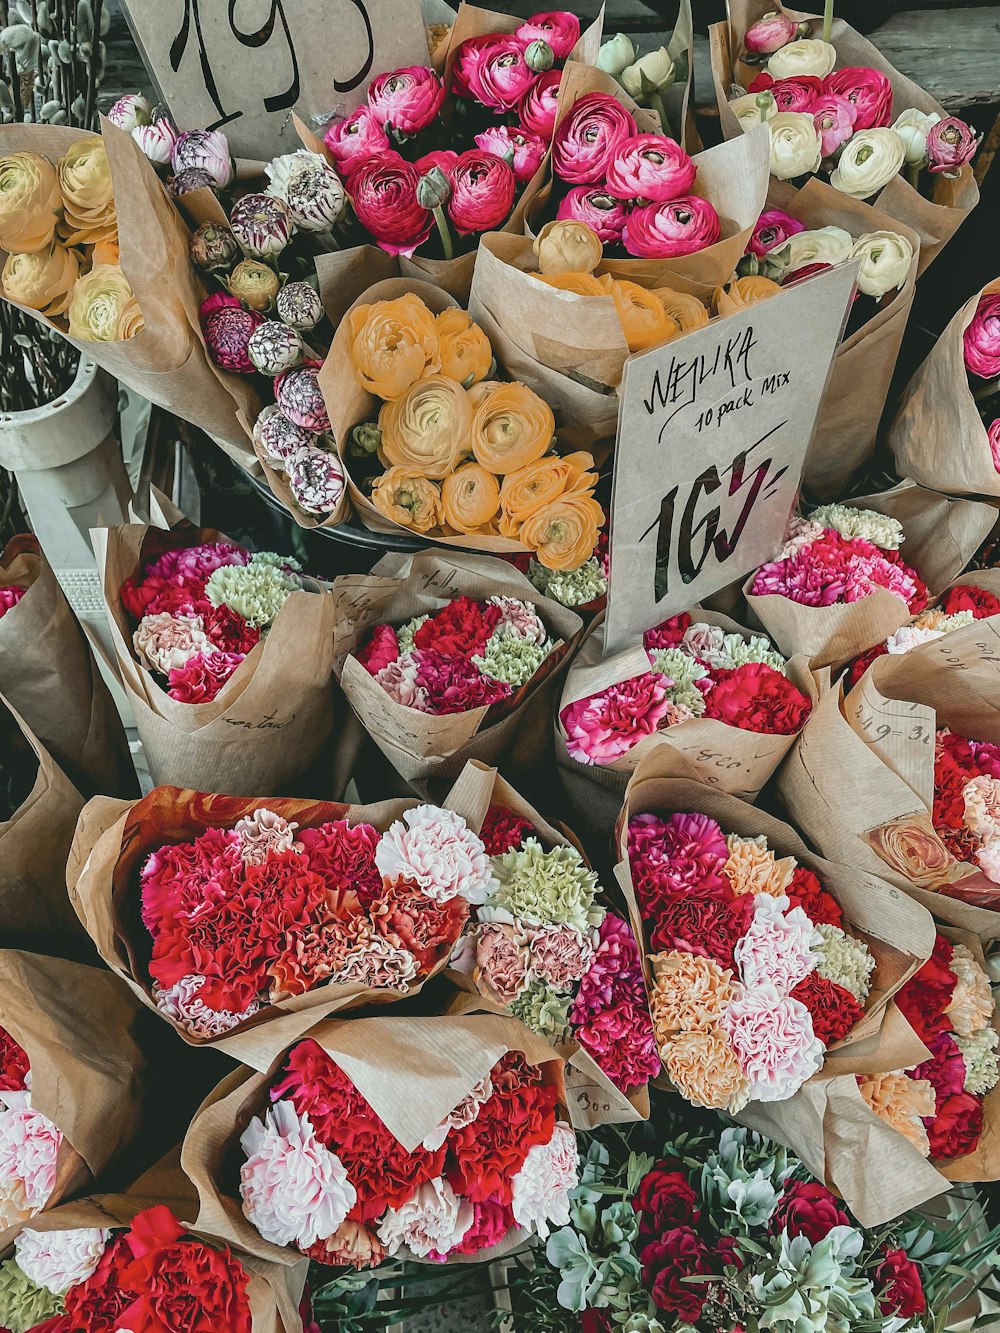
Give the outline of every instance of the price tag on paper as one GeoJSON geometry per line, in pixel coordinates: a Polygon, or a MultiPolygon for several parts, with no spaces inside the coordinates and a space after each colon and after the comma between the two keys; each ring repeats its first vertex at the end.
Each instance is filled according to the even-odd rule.
{"type": "Polygon", "coordinates": [[[235,156],[261,160],[301,147],[290,117],[294,108],[304,120],[352,112],[365,98],[368,84],[375,75],[402,66],[429,62],[420,0],[123,0],[126,17],[147,68],[180,129],[217,128],[225,131],[235,156]]]}
{"type": "Polygon", "coordinates": [[[854,287],[857,266],[847,263],[672,342],[628,359],[622,384],[612,501],[609,585],[605,651],[612,652],[632,644],[642,632],[730,584],[776,554],[794,501],[832,362],[844,328],[854,287]]]}

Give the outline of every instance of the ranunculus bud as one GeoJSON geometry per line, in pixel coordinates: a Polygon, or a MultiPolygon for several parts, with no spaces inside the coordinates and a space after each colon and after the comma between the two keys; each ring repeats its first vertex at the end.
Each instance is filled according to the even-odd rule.
{"type": "Polygon", "coordinates": [[[830,184],[852,197],[867,200],[897,175],[905,160],[905,153],[902,141],[892,129],[879,127],[858,132],[844,146],[836,168],[831,175],[830,184]]]}
{"type": "Polygon", "coordinates": [[[462,235],[487,231],[504,223],[512,210],[516,190],[516,181],[512,167],[503,160],[477,148],[461,153],[450,175],[452,193],[447,205],[448,216],[462,235]]]}
{"type": "Polygon", "coordinates": [[[257,370],[266,375],[275,376],[290,370],[302,361],[305,349],[301,337],[297,331],[277,320],[267,320],[259,325],[251,337],[247,349],[249,358],[257,370]]]}
{"type": "Polygon", "coordinates": [[[584,223],[593,231],[604,244],[616,244],[620,242],[628,211],[626,204],[621,200],[612,196],[599,186],[578,186],[568,191],[557,208],[557,220],[573,220],[584,223]]]}
{"type": "Polygon", "coordinates": [[[230,226],[237,241],[248,256],[259,258],[274,257],[281,253],[287,245],[292,233],[293,225],[290,213],[284,201],[265,193],[254,193],[243,196],[234,206],[230,215],[230,226]]]}
{"type": "Polygon", "coordinates": [[[216,272],[228,270],[239,255],[239,249],[229,228],[208,222],[198,227],[190,239],[190,251],[192,259],[196,266],[206,272],[216,272]]]}
{"type": "Polygon", "coordinates": [[[322,363],[309,361],[278,376],[275,382],[275,399],[282,412],[295,424],[310,432],[318,434],[330,429],[330,422],[324,399],[318,383],[319,369],[322,363]]]}
{"type": "Polygon", "coordinates": [[[536,14],[520,25],[514,35],[523,42],[543,41],[552,51],[555,59],[564,60],[570,56],[574,47],[579,40],[581,31],[580,21],[575,14],[568,11],[550,11],[536,14]]]}
{"type": "Polygon", "coordinates": [[[130,133],[138,126],[146,126],[152,122],[152,107],[142,94],[135,93],[125,95],[117,100],[107,113],[108,119],[119,128],[130,133]]]}
{"type": "Polygon", "coordinates": [[[805,226],[802,222],[780,209],[770,209],[763,212],[755,225],[746,251],[761,259],[777,247],[783,245],[793,235],[805,231],[805,226]]]}
{"type": "Polygon", "coordinates": [[[270,463],[282,466],[301,448],[312,446],[313,437],[309,433],[290,421],[275,404],[269,404],[262,410],[253,427],[253,438],[270,463]]]}
{"type": "Polygon", "coordinates": [[[834,70],[837,58],[836,48],[831,44],[818,39],[799,39],[785,45],[771,55],[766,66],[768,72],[775,80],[805,75],[824,78],[834,70]]]}
{"type": "Polygon", "coordinates": [[[313,328],[323,319],[324,311],[320,297],[313,287],[306,281],[288,282],[277,294],[276,303],[277,314],[283,322],[300,331],[305,331],[313,328]]]}
{"type": "Polygon", "coordinates": [[[303,149],[278,157],[268,164],[265,169],[270,181],[267,193],[285,201],[294,224],[304,231],[327,232],[343,215],[346,204],[346,196],[340,177],[321,155],[303,149]]]}
{"type": "Polygon", "coordinates": [[[368,90],[368,104],[377,122],[384,127],[391,127],[404,135],[413,135],[430,125],[437,115],[445,96],[444,84],[432,68],[411,65],[378,76],[372,80],[368,90]]]}
{"type": "Polygon", "coordinates": [[[265,318],[260,312],[245,310],[233,297],[218,293],[201,304],[200,321],[207,348],[214,362],[223,369],[236,373],[252,373],[254,368],[249,358],[248,347],[252,334],[265,318]]]}
{"type": "Polygon", "coordinates": [[[422,208],[432,211],[443,206],[450,199],[452,191],[450,179],[443,169],[437,166],[433,166],[421,177],[417,185],[416,194],[417,201],[422,208]]]}
{"type": "Polygon", "coordinates": [[[634,209],[629,215],[623,231],[623,244],[630,255],[641,258],[675,258],[698,252],[716,243],[721,237],[721,224],[717,212],[708,200],[692,195],[665,203],[656,203],[634,209]]]}
{"type": "Polygon", "coordinates": [[[216,130],[194,130],[181,133],[178,137],[171,156],[171,163],[175,174],[191,168],[205,169],[213,178],[218,188],[226,188],[233,181],[234,171],[228,141],[225,135],[216,130]]]}
{"type": "Polygon", "coordinates": [[[597,60],[597,67],[615,77],[620,76],[625,69],[636,61],[637,51],[632,41],[624,33],[618,33],[612,38],[604,42],[600,48],[597,60]]]}
{"type": "Polygon", "coordinates": [[[178,138],[177,132],[167,117],[161,117],[149,124],[137,124],[131,131],[133,137],[148,160],[158,165],[167,165],[171,163],[173,150],[178,138]]]}
{"type": "Polygon", "coordinates": [[[525,48],[524,58],[528,68],[537,73],[543,73],[552,68],[555,61],[555,55],[550,45],[545,40],[534,40],[525,48]]]}
{"type": "Polygon", "coordinates": [[[822,160],[822,146],[821,137],[810,114],[805,112],[780,112],[767,121],[770,137],[770,173],[779,179],[786,180],[817,171],[822,160]]]}
{"type": "Polygon", "coordinates": [[[204,168],[189,168],[171,177],[168,184],[171,195],[176,198],[197,190],[203,189],[216,190],[217,186],[214,177],[204,168]]]}
{"type": "Polygon", "coordinates": [[[543,227],[533,242],[533,251],[537,258],[539,272],[543,274],[580,273],[592,273],[601,262],[603,255],[603,246],[597,234],[584,222],[569,219],[551,221],[543,227]]]}
{"type": "Polygon", "coordinates": [[[645,202],[663,202],[688,193],[695,180],[697,169],[692,159],[677,142],[663,135],[648,133],[634,135],[620,145],[608,167],[607,174],[608,191],[620,198],[645,202]]]}
{"type": "Polygon", "coordinates": [[[623,86],[630,95],[638,100],[655,92],[665,90],[671,86],[675,78],[675,66],[666,48],[662,46],[656,50],[648,52],[622,71],[620,79],[623,86]]]}
{"type": "Polygon", "coordinates": [[[929,130],[942,119],[939,113],[926,113],[914,108],[908,108],[901,113],[891,127],[903,142],[906,165],[918,167],[924,165],[927,160],[927,138],[929,130]]]}
{"type": "Polygon", "coordinates": [[[907,278],[913,257],[912,245],[906,237],[891,231],[878,231],[860,236],[851,249],[849,258],[861,260],[858,278],[858,288],[864,294],[878,300],[887,293],[901,287],[907,278]]]}
{"type": "Polygon", "coordinates": [[[361,225],[373,235],[381,248],[392,254],[410,255],[427,239],[432,225],[432,214],[421,206],[417,198],[417,190],[420,174],[415,165],[404,160],[399,154],[393,152],[367,159],[356,168],[350,178],[351,196],[355,213],[361,225]]]}
{"type": "Polygon", "coordinates": [[[288,481],[293,500],[304,511],[311,514],[327,514],[335,509],[344,493],[345,483],[343,471],[335,455],[312,445],[303,449],[290,460],[288,468],[288,481]]]}
{"type": "Polygon", "coordinates": [[[587,94],[577,100],[556,128],[552,151],[554,173],[569,184],[588,184],[604,180],[608,167],[624,141],[638,133],[634,118],[616,98],[600,92],[587,94]]]}
{"type": "Polygon", "coordinates": [[[749,28],[744,35],[744,44],[747,51],[754,55],[771,55],[798,38],[800,25],[781,12],[771,12],[766,14],[749,28]]]}
{"type": "Polygon", "coordinates": [[[244,259],[235,267],[226,284],[231,294],[236,297],[245,305],[255,310],[265,310],[271,305],[278,293],[280,285],[280,280],[274,270],[260,260],[244,259]]]}
{"type": "Polygon", "coordinates": [[[968,124],[956,117],[948,117],[931,126],[927,135],[927,151],[929,162],[929,170],[933,173],[945,173],[957,175],[963,165],[971,161],[977,150],[981,138],[968,124]]]}
{"type": "Polygon", "coordinates": [[[531,179],[544,158],[548,145],[542,137],[529,131],[500,125],[491,127],[475,136],[476,145],[484,150],[504,159],[512,166],[517,182],[523,183],[531,179]]]}
{"type": "Polygon", "coordinates": [[[381,446],[382,438],[381,432],[375,422],[366,422],[354,427],[351,434],[350,447],[350,452],[358,457],[375,454],[381,446]]]}

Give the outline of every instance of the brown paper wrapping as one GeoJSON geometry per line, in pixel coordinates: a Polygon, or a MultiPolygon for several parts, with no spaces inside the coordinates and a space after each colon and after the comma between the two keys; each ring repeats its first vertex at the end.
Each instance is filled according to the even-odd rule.
{"type": "MultiPolygon", "coordinates": [[[[844,1116],[841,1109],[831,1113],[828,1103],[849,1085],[856,1090],[855,1074],[891,1070],[921,1058],[907,1024],[901,1022],[890,1000],[931,954],[935,930],[930,916],[880,878],[813,855],[793,828],[743,801],[693,780],[686,759],[661,747],[643,759],[629,783],[618,831],[618,849],[622,859],[616,873],[628,901],[633,927],[640,939],[649,981],[645,937],[627,863],[627,822],[633,814],[697,810],[717,820],[724,830],[749,837],[764,833],[771,848],[813,870],[841,903],[852,932],[865,941],[877,961],[864,1019],[845,1039],[832,1045],[821,1070],[791,1098],[777,1103],[752,1103],[734,1119],[791,1146],[815,1175],[832,1182],[864,1225],[873,1225],[899,1213],[897,1193],[914,1187],[882,1169],[881,1158],[858,1156],[869,1140],[863,1135],[836,1136],[844,1116]]],[[[925,1198],[942,1191],[938,1183],[920,1197],[925,1198]]]]}
{"type": "Polygon", "coordinates": [[[0,619],[0,692],[16,709],[67,776],[85,797],[99,793],[132,796],[138,788],[125,733],[109,690],[101,676],[86,637],[34,536],[26,534],[14,537],[0,553],[0,586],[18,585],[28,590],[18,603],[0,619]]]}
{"type": "MultiPolygon", "coordinates": [[[[685,288],[708,299],[714,289],[730,279],[766,201],[768,182],[769,139],[766,133],[752,133],[694,155],[698,175],[691,192],[709,199],[717,209],[722,227],[722,239],[696,254],[671,259],[609,258],[602,267],[615,277],[634,280],[648,286],[671,286],[673,278],[685,280],[685,288]]],[[[598,91],[618,99],[635,117],[640,132],[660,132],[657,114],[639,107],[608,73],[570,60],[566,65],[560,86],[557,113],[557,125],[581,96],[598,91]]],[[[532,237],[554,213],[550,203],[556,183],[551,179],[536,194],[526,213],[526,233],[532,237]]]]}
{"type": "MultiPolygon", "coordinates": [[[[132,626],[120,599],[122,584],[165,551],[207,541],[230,540],[214,530],[196,528],[170,507],[170,529],[134,524],[91,530],[119,673],[134,714],[153,782],[247,795],[283,790],[302,782],[303,776],[323,755],[334,728],[332,665],[333,603],[329,592],[296,591],[287,599],[266,636],[253,649],[213,701],[201,705],[174,701],[132,653],[132,626]]],[[[323,790],[341,786],[338,775],[324,772],[311,780],[323,790]]]]}
{"type": "MultiPolygon", "coordinates": [[[[571,809],[586,812],[588,827],[606,842],[610,837],[619,814],[630,777],[645,756],[664,745],[684,755],[698,779],[716,789],[753,801],[794,743],[795,736],[767,735],[740,730],[716,719],[694,718],[643,738],[633,749],[609,766],[583,764],[569,756],[560,713],[572,703],[649,670],[649,661],[641,642],[631,649],[603,657],[603,616],[592,621],[569,668],[554,718],[556,762],[559,780],[571,809]]],[[[801,655],[788,663],[788,677],[816,706],[821,684],[801,655]]],[[[730,617],[696,606],[689,611],[693,619],[719,626],[727,632],[749,633],[730,617]]]]}
{"type": "MultiPolygon", "coordinates": [[[[871,509],[899,520],[903,530],[902,556],[924,580],[933,600],[961,573],[996,521],[996,510],[987,504],[947,498],[906,480],[887,492],[845,500],[850,507],[871,509]]],[[[752,594],[753,574],[744,586],[747,605],[785,655],[805,654],[815,668],[825,665],[838,667],[887,638],[911,618],[905,604],[885,589],[876,588],[872,594],[854,603],[819,607],[803,606],[775,593],[759,597],[752,594]]]]}
{"type": "MultiPolygon", "coordinates": [[[[253,466],[253,456],[237,417],[235,403],[241,403],[252,421],[260,407],[249,377],[224,374],[212,364],[202,340],[198,315],[200,302],[206,294],[189,259],[187,227],[153,169],[131,136],[102,118],[103,137],[113,178],[123,270],[141,307],[146,326],[133,338],[119,342],[69,341],[128,387],[171,412],[182,405],[184,417],[211,435],[235,459],[253,466]]],[[[15,123],[0,128],[0,152],[31,151],[56,161],[76,142],[89,135],[83,130],[67,127],[15,123]]],[[[62,326],[30,311],[26,312],[66,336],[62,326]]]]}
{"type": "MultiPolygon", "coordinates": [[[[950,240],[979,199],[979,189],[970,166],[965,165],[956,179],[933,175],[932,198],[925,198],[901,175],[897,175],[870,201],[882,212],[915,231],[920,237],[918,277],[950,240]]],[[[811,21],[809,36],[819,36],[821,21],[817,16],[782,5],[779,0],[728,0],[729,22],[712,25],[709,30],[712,70],[722,132],[727,140],[742,134],[739,122],[728,106],[734,83],[743,92],[756,71],[739,60],[745,31],[766,13],[781,10],[797,21],[811,21]]],[[[837,51],[837,67],[856,66],[876,68],[889,79],[893,92],[892,120],[910,107],[945,117],[948,113],[928,93],[889,64],[876,47],[842,19],[834,17],[830,39],[837,51]]]]}
{"type": "MultiPolygon", "coordinates": [[[[545,1079],[558,1087],[560,1104],[566,1101],[560,1057],[539,1037],[511,1018],[481,1014],[440,1018],[398,1017],[321,1022],[308,1033],[348,1076],[403,1147],[412,1152],[508,1051],[520,1051],[531,1064],[544,1067],[545,1079]]],[[[268,1261],[296,1264],[302,1257],[293,1247],[280,1247],[265,1241],[243,1214],[238,1195],[239,1140],[253,1116],[262,1114],[269,1103],[268,1092],[284,1065],[288,1044],[274,1039],[272,1026],[259,1031],[253,1068],[238,1068],[206,1099],[190,1126],[182,1147],[182,1165],[200,1195],[197,1229],[268,1261]]],[[[467,1259],[481,1263],[519,1246],[525,1234],[517,1230],[498,1245],[467,1259]]]]}
{"type": "MultiPolygon", "coordinates": [[[[0,1024],[27,1053],[31,1072],[31,1105],[59,1127],[64,1136],[57,1160],[57,1181],[49,1202],[53,1206],[84,1187],[128,1147],[139,1128],[145,1060],[134,1033],[139,1008],[120,982],[102,969],[63,960],[6,949],[0,951],[0,1024]]],[[[0,1233],[0,1249],[5,1249],[22,1227],[18,1225],[0,1233]]]]}
{"type": "Polygon", "coordinates": [[[1000,278],[986,285],[957,311],[906,388],[901,405],[889,431],[888,442],[901,473],[946,493],[1000,496],[1000,475],[994,466],[986,426],[980,416],[972,390],[984,381],[969,376],[965,368],[963,334],[974,316],[981,296],[1000,292],[1000,278]]]}
{"type": "Polygon", "coordinates": [[[542,596],[511,564],[487,557],[429,551],[415,556],[388,555],[378,562],[369,575],[343,575],[335,581],[334,667],[345,695],[365,729],[407,783],[426,796],[446,780],[457,778],[470,758],[501,767],[512,781],[536,786],[551,765],[548,719],[583,621],[574,612],[542,596]],[[494,594],[515,597],[534,605],[555,646],[533,680],[516,692],[517,705],[491,725],[488,707],[445,716],[434,716],[394,703],[352,654],[374,626],[383,622],[398,625],[418,615],[434,613],[461,594],[482,600],[494,594]]]}

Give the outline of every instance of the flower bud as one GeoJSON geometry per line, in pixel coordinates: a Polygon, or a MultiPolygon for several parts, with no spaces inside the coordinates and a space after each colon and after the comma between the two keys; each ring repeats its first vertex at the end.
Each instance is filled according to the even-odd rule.
{"type": "Polygon", "coordinates": [[[268,194],[254,193],[243,196],[231,210],[230,226],[237,241],[248,256],[258,258],[273,258],[283,251],[291,236],[293,225],[287,205],[281,200],[268,194]]]}
{"type": "Polygon", "coordinates": [[[375,422],[366,422],[354,427],[351,434],[350,452],[355,456],[372,455],[381,447],[382,439],[382,434],[375,422]]]}
{"type": "Polygon", "coordinates": [[[192,259],[196,266],[206,272],[214,272],[228,270],[239,254],[238,247],[230,230],[209,222],[201,225],[190,237],[190,251],[192,259]]]}
{"type": "Polygon", "coordinates": [[[421,177],[417,185],[416,194],[418,204],[423,208],[430,211],[441,207],[449,201],[452,189],[448,176],[438,167],[432,167],[426,174],[421,177]]]}
{"type": "Polygon", "coordinates": [[[545,40],[537,39],[529,44],[524,53],[524,59],[529,69],[537,73],[543,73],[553,66],[555,58],[552,48],[545,40]]]}
{"type": "Polygon", "coordinates": [[[280,281],[277,274],[266,264],[258,260],[244,259],[234,269],[226,285],[231,294],[236,297],[245,305],[254,310],[265,310],[271,305],[279,291],[280,281]]]}
{"type": "Polygon", "coordinates": [[[665,47],[645,54],[621,72],[621,81],[623,86],[630,95],[637,99],[668,88],[674,83],[675,73],[674,63],[665,47]]]}
{"type": "Polygon", "coordinates": [[[152,108],[148,102],[140,93],[126,95],[118,99],[107,113],[109,120],[119,128],[131,133],[137,126],[149,126],[152,121],[152,108]]]}
{"type": "Polygon", "coordinates": [[[615,77],[621,75],[626,68],[635,62],[637,54],[636,48],[630,39],[624,33],[619,33],[601,45],[597,60],[597,67],[615,77]]]}
{"type": "Polygon", "coordinates": [[[276,307],[279,318],[285,323],[298,330],[309,330],[316,326],[324,316],[324,310],[319,295],[309,283],[304,281],[297,281],[286,284],[277,294],[276,307]]]}
{"type": "Polygon", "coordinates": [[[253,427],[253,438],[267,461],[274,465],[284,466],[290,458],[302,448],[311,445],[313,437],[300,427],[289,421],[275,404],[270,404],[263,409],[253,427]]]}
{"type": "Polygon", "coordinates": [[[147,158],[156,165],[168,165],[171,161],[172,152],[178,136],[176,131],[168,119],[163,116],[149,124],[137,124],[132,130],[132,135],[147,158]]]}
{"type": "Polygon", "coordinates": [[[769,55],[798,38],[800,25],[783,13],[779,12],[771,12],[766,14],[749,28],[744,35],[744,44],[747,51],[754,55],[769,55]]]}
{"type": "Polygon", "coordinates": [[[939,113],[925,113],[915,108],[909,108],[901,112],[891,127],[902,141],[907,165],[920,167],[925,164],[927,159],[927,138],[929,130],[942,119],[939,113]]]}
{"type": "Polygon", "coordinates": [[[302,448],[288,463],[288,480],[293,500],[305,512],[315,514],[325,514],[334,510],[343,496],[345,485],[343,472],[335,455],[317,447],[302,448]]]}
{"type": "Polygon", "coordinates": [[[968,124],[956,117],[947,117],[931,127],[927,135],[927,150],[929,162],[929,170],[933,173],[945,173],[956,176],[962,167],[974,157],[981,138],[968,124]]]}
{"type": "Polygon", "coordinates": [[[592,273],[600,263],[603,256],[603,245],[595,231],[584,222],[570,219],[548,222],[540,231],[533,244],[533,250],[537,258],[539,272],[543,274],[580,273],[592,273]]]}
{"type": "Polygon", "coordinates": [[[249,341],[247,350],[249,358],[255,368],[264,374],[274,376],[284,373],[299,364],[304,354],[304,347],[300,336],[297,331],[278,321],[268,320],[256,327],[249,341]]]}
{"type": "Polygon", "coordinates": [[[207,170],[200,168],[191,168],[178,173],[169,180],[168,184],[171,195],[176,198],[199,189],[216,190],[216,183],[214,178],[207,170]]]}

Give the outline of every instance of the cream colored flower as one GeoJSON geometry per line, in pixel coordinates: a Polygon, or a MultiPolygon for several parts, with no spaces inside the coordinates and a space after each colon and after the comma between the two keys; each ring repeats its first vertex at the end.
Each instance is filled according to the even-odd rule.
{"type": "Polygon", "coordinates": [[[785,45],[771,55],[766,66],[767,71],[775,80],[793,77],[812,76],[823,79],[834,70],[837,58],[836,48],[830,43],[816,39],[799,39],[785,45]]]}
{"type": "Polygon", "coordinates": [[[927,135],[932,126],[942,119],[939,113],[926,113],[914,108],[908,108],[899,115],[891,128],[899,136],[904,146],[905,160],[908,165],[919,167],[927,162],[927,135]]]}
{"type": "Polygon", "coordinates": [[[993,1013],[992,993],[988,976],[978,964],[973,954],[965,945],[955,944],[949,968],[957,980],[951,1000],[945,1011],[953,1031],[966,1038],[990,1024],[993,1013]]]}
{"type": "Polygon", "coordinates": [[[963,789],[964,810],[963,821],[968,829],[986,844],[1000,838],[1000,779],[981,774],[966,783],[963,789]]]}
{"type": "Polygon", "coordinates": [[[757,94],[747,94],[732,100],[729,104],[729,108],[737,118],[744,132],[751,130],[765,121],[773,119],[778,113],[777,104],[773,96],[767,101],[763,110],[757,104],[757,94]]]}
{"type": "Polygon", "coordinates": [[[111,172],[103,141],[98,136],[89,136],[74,143],[58,165],[59,182],[65,215],[59,230],[69,244],[93,244],[110,239],[117,234],[117,221],[111,172]]]}
{"type": "Polygon", "coordinates": [[[775,898],[784,894],[791,881],[796,864],[793,857],[779,859],[766,846],[766,841],[763,836],[755,839],[743,839],[731,834],[727,839],[729,857],[723,868],[723,872],[729,880],[734,895],[767,893],[775,898]]]}
{"type": "Polygon", "coordinates": [[[845,145],[837,166],[830,178],[831,186],[852,197],[866,200],[884,187],[900,170],[904,163],[905,153],[903,141],[891,128],[878,127],[857,132],[845,145]]]}
{"type": "Polygon", "coordinates": [[[778,112],[766,122],[770,132],[770,173],[779,179],[786,180],[817,171],[822,161],[822,139],[811,115],[804,112],[778,112]]]}
{"type": "Polygon", "coordinates": [[[858,287],[862,293],[877,299],[901,287],[906,280],[913,257],[913,249],[908,239],[897,233],[886,230],[864,234],[855,243],[848,257],[861,260],[858,277],[858,287]]]}
{"type": "Polygon", "coordinates": [[[922,1120],[934,1116],[936,1105],[936,1096],[931,1082],[921,1079],[912,1079],[902,1072],[865,1075],[859,1083],[859,1092],[873,1112],[905,1138],[926,1158],[930,1155],[929,1140],[922,1120]]]}
{"type": "Polygon", "coordinates": [[[84,340],[109,342],[119,340],[119,328],[124,314],[134,298],[131,288],[121,268],[115,265],[98,265],[77,281],[68,311],[70,336],[84,340]]]}
{"type": "Polygon", "coordinates": [[[595,232],[584,223],[570,219],[547,222],[533,242],[533,251],[537,258],[539,272],[546,275],[568,273],[593,273],[603,258],[603,244],[595,232]]]}
{"type": "Polygon", "coordinates": [[[782,250],[787,251],[788,257],[787,267],[789,272],[813,263],[838,264],[848,258],[854,245],[854,238],[845,229],[834,226],[826,226],[797,233],[789,238],[782,250]]]}
{"type": "Polygon", "coordinates": [[[69,304],[73,288],[79,272],[80,262],[78,253],[55,242],[49,249],[30,253],[11,253],[5,262],[0,283],[6,298],[51,317],[64,313],[69,304]]]}
{"type": "Polygon", "coordinates": [[[620,81],[627,92],[638,100],[649,92],[669,88],[675,79],[674,63],[665,47],[662,46],[656,50],[647,53],[632,64],[623,69],[620,75],[620,81]]]}
{"type": "Polygon", "coordinates": [[[133,297],[121,308],[116,334],[115,341],[126,341],[135,336],[144,328],[144,317],[137,298],[133,297]]]}
{"type": "Polygon", "coordinates": [[[0,247],[10,253],[34,253],[48,248],[52,241],[62,203],[56,171],[48,160],[38,154],[22,152],[0,158],[0,247]]]}

